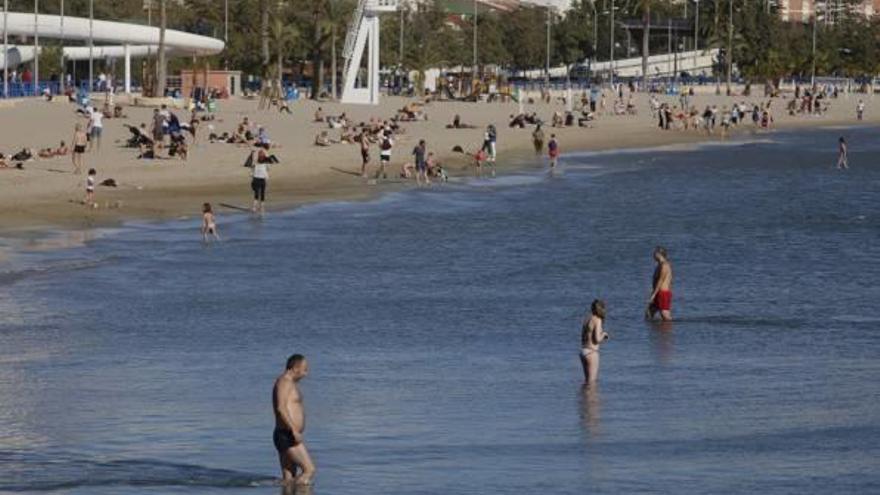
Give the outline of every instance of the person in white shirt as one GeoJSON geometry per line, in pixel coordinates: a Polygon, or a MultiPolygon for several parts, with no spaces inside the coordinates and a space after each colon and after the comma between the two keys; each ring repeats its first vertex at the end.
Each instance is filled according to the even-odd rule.
{"type": "Polygon", "coordinates": [[[90,137],[89,146],[89,151],[96,145],[98,150],[100,150],[101,138],[103,127],[103,113],[99,111],[94,107],[90,107],[89,122],[89,133],[90,137]]]}
{"type": "Polygon", "coordinates": [[[252,210],[253,212],[262,214],[264,210],[265,195],[269,176],[267,163],[260,163],[256,159],[253,164],[251,187],[254,194],[254,200],[252,210]]]}
{"type": "Polygon", "coordinates": [[[394,142],[390,130],[386,129],[383,134],[383,139],[381,143],[380,158],[380,168],[377,172],[376,177],[377,180],[381,176],[383,179],[387,179],[386,166],[390,163],[394,142]]]}

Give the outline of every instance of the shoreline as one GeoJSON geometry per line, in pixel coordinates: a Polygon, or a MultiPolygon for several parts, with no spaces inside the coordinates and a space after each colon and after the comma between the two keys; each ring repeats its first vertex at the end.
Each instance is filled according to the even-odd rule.
{"type": "MultiPolygon", "coordinates": [[[[205,184],[140,186],[121,181],[118,190],[99,189],[99,201],[103,204],[122,204],[117,208],[88,209],[69,200],[61,202],[57,194],[35,195],[23,204],[6,205],[7,216],[0,217],[0,236],[6,245],[3,250],[37,250],[68,233],[120,227],[135,221],[162,222],[194,218],[199,215],[198,206],[205,201],[213,202],[220,217],[228,212],[245,213],[220,206],[224,203],[247,208],[250,204],[250,190],[243,177],[232,180],[225,177],[205,184]]],[[[545,128],[546,137],[556,132],[561,142],[563,164],[566,155],[587,152],[611,152],[619,150],[641,150],[736,141],[748,136],[771,136],[776,132],[790,132],[806,129],[871,127],[880,124],[878,118],[861,121],[836,115],[820,117],[800,116],[793,119],[787,116],[777,121],[771,130],[756,129],[749,121],[731,131],[724,140],[717,134],[710,136],[701,131],[659,130],[651,118],[623,116],[605,116],[596,121],[593,128],[545,128]]],[[[397,179],[371,186],[342,168],[353,169],[357,162],[350,152],[339,167],[318,165],[303,173],[270,180],[268,212],[287,211],[311,204],[338,201],[368,201],[387,193],[416,188],[414,181],[397,179]]],[[[500,135],[498,176],[545,167],[546,156],[534,154],[530,136],[533,126],[519,131],[496,124],[500,135]]],[[[450,177],[473,177],[469,156],[432,148],[449,173],[450,177]]],[[[428,107],[430,112],[448,105],[478,112],[494,106],[496,121],[499,110],[510,111],[514,105],[477,103],[453,104],[440,102],[428,107]]],[[[303,102],[297,104],[297,115],[308,115],[308,110],[319,105],[330,107],[328,103],[303,102]]],[[[447,130],[447,136],[482,135],[482,128],[469,130],[447,130]]],[[[197,151],[184,166],[198,167],[201,158],[197,151]]],[[[401,160],[392,160],[391,175],[396,176],[401,160]]],[[[435,140],[431,132],[420,132],[417,137],[435,140]]],[[[407,149],[408,143],[404,141],[398,156],[407,149]]],[[[557,107],[549,105],[540,115],[557,107]]],[[[239,111],[234,115],[249,114],[263,114],[239,111]]],[[[62,241],[57,248],[70,247],[62,241]]],[[[375,156],[370,168],[376,166],[375,156]]],[[[56,164],[58,159],[46,163],[56,164]]]]}

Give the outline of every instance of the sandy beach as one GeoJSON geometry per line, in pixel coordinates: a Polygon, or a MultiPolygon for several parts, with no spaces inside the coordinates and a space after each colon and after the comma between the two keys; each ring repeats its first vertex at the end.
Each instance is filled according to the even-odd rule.
{"type": "MultiPolygon", "coordinates": [[[[127,219],[163,220],[198,215],[202,202],[223,203],[246,207],[250,206],[249,170],[242,166],[250,151],[250,147],[208,142],[208,123],[202,123],[196,145],[191,146],[188,160],[138,160],[137,149],[123,147],[130,134],[124,125],[150,124],[151,108],[124,106],[127,118],[104,120],[103,148],[86,153],[85,169],[96,168],[99,182],[112,177],[120,187],[97,187],[97,210],[82,205],[86,176],[73,174],[70,156],[24,162],[24,170],[5,169],[0,184],[0,230],[11,231],[54,228],[77,229],[116,224],[127,219]]],[[[318,148],[312,143],[319,132],[327,129],[331,138],[339,138],[340,131],[312,121],[319,105],[328,116],[345,112],[353,123],[366,122],[372,117],[388,119],[410,100],[389,96],[377,107],[344,105],[330,102],[299,101],[291,104],[292,115],[273,110],[258,110],[256,100],[232,99],[218,102],[214,132],[231,132],[246,115],[253,124],[265,126],[277,148],[271,150],[282,162],[271,167],[268,203],[269,209],[287,208],[299,204],[330,199],[362,199],[393,188],[415,187],[415,182],[397,179],[401,163],[410,160],[411,150],[421,138],[454,176],[473,173],[463,155],[451,151],[455,145],[471,151],[480,146],[485,126],[493,122],[498,127],[499,173],[535,163],[530,136],[533,128],[509,129],[509,116],[519,111],[516,103],[433,102],[424,107],[429,120],[401,123],[406,132],[395,143],[389,182],[370,184],[359,176],[360,157],[357,145],[341,144],[318,148]],[[446,129],[456,114],[476,129],[446,129]]],[[[564,154],[576,150],[599,150],[646,147],[721,139],[694,131],[662,131],[651,112],[647,94],[634,95],[638,116],[600,115],[590,128],[544,128],[547,137],[556,132],[564,154]]],[[[0,110],[0,152],[11,154],[22,148],[56,147],[62,139],[70,145],[75,123],[87,121],[76,114],[74,104],[31,100],[8,101],[0,110]]],[[[860,97],[868,104],[863,125],[880,122],[869,95],[853,94],[831,100],[831,108],[824,116],[790,116],[783,110],[788,99],[774,98],[774,130],[806,126],[844,126],[857,124],[855,108],[860,97]]],[[[764,97],[697,95],[690,100],[701,111],[707,105],[729,106],[736,102],[766,102],[764,97]]],[[[563,102],[524,104],[525,113],[535,112],[548,124],[555,111],[565,111],[563,102]]],[[[749,122],[733,132],[764,133],[749,122]]],[[[373,145],[371,171],[378,165],[378,148],[373,145]]],[[[660,101],[675,105],[679,98],[659,95],[660,101]]],[[[189,121],[189,111],[175,110],[181,121],[189,121]]],[[[104,97],[98,96],[93,100],[100,105],[104,97]]],[[[220,208],[219,214],[236,210],[220,208]]],[[[117,97],[117,102],[125,104],[125,97],[117,97]]],[[[829,148],[830,161],[836,150],[829,148]]]]}

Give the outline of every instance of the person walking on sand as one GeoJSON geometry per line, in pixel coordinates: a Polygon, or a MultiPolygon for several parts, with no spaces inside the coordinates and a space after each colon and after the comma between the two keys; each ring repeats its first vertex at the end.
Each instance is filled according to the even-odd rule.
{"type": "Polygon", "coordinates": [[[82,124],[77,123],[73,131],[73,153],[71,157],[73,160],[73,173],[77,175],[82,174],[83,164],[83,156],[86,151],[86,146],[89,141],[89,137],[83,129],[82,124]]]}
{"type": "Polygon", "coordinates": [[[253,164],[251,187],[254,194],[254,199],[252,208],[252,212],[262,214],[264,211],[264,205],[267,186],[267,182],[269,177],[268,170],[268,163],[257,160],[253,164]]]}
{"type": "Polygon", "coordinates": [[[597,382],[599,371],[599,346],[608,340],[609,336],[604,330],[604,323],[606,316],[606,306],[603,300],[595,299],[591,305],[591,314],[583,323],[582,328],[580,360],[583,368],[585,383],[589,385],[593,385],[597,382]]]}
{"type": "Polygon", "coordinates": [[[375,178],[378,179],[380,178],[387,179],[386,166],[390,164],[394,142],[392,138],[391,130],[387,130],[383,132],[380,153],[380,167],[376,174],[375,178]]]}
{"type": "Polygon", "coordinates": [[[550,169],[555,169],[557,165],[560,152],[559,149],[559,144],[556,138],[556,134],[551,134],[551,138],[548,144],[548,153],[550,164],[550,169]]]}
{"type": "Polygon", "coordinates": [[[203,236],[203,241],[208,242],[210,234],[216,241],[220,241],[219,233],[216,224],[216,219],[211,204],[206,202],[203,206],[202,225],[201,232],[203,236]]]}
{"type": "Polygon", "coordinates": [[[848,151],[847,144],[844,137],[842,135],[839,139],[839,153],[837,165],[837,169],[848,169],[848,151]]]}
{"type": "Polygon", "coordinates": [[[539,155],[543,152],[545,137],[541,124],[539,122],[536,127],[532,134],[533,144],[535,151],[536,155],[539,155]]]}
{"type": "Polygon", "coordinates": [[[653,252],[653,256],[656,263],[656,267],[653,276],[653,286],[646,313],[646,319],[652,320],[659,311],[662,321],[672,321],[671,307],[672,299],[672,288],[673,274],[671,264],[668,258],[667,250],[663,247],[657,246],[653,252]]]}
{"type": "Polygon", "coordinates": [[[91,138],[89,142],[89,150],[91,151],[92,147],[96,146],[98,151],[100,151],[101,145],[101,138],[103,130],[103,113],[94,107],[91,107],[89,118],[89,135],[91,138]]]}
{"type": "Polygon", "coordinates": [[[302,395],[298,386],[299,382],[309,374],[308,363],[302,354],[294,354],[288,358],[285,371],[276,379],[273,390],[273,408],[275,419],[275,427],[273,433],[273,443],[278,453],[282,476],[281,482],[286,485],[310,485],[316,472],[315,467],[304,442],[305,414],[302,395]]]}
{"type": "Polygon", "coordinates": [[[362,131],[359,137],[360,145],[360,151],[362,160],[361,173],[362,178],[366,178],[367,176],[366,168],[369,163],[370,159],[369,148],[369,142],[365,131],[362,131]]]}
{"type": "Polygon", "coordinates": [[[862,122],[864,114],[865,106],[865,105],[864,101],[860,99],[857,104],[857,120],[862,122]]]}
{"type": "Polygon", "coordinates": [[[426,142],[423,138],[413,150],[412,154],[414,157],[416,172],[417,185],[420,185],[423,178],[426,185],[430,185],[430,181],[427,169],[427,153],[426,142]]]}

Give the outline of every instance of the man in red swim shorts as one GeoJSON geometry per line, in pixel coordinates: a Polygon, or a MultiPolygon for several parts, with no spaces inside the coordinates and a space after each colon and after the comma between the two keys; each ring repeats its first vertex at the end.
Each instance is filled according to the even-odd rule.
{"type": "Polygon", "coordinates": [[[646,312],[646,318],[651,320],[659,311],[662,321],[672,321],[671,307],[672,299],[672,281],[673,277],[671,264],[669,261],[667,252],[665,248],[659,246],[654,249],[653,255],[654,259],[657,264],[653,277],[653,288],[646,312]]]}

